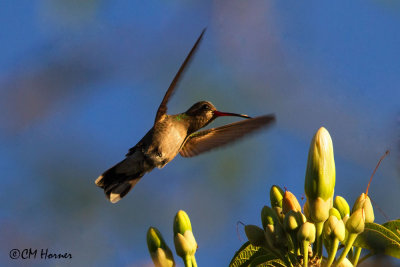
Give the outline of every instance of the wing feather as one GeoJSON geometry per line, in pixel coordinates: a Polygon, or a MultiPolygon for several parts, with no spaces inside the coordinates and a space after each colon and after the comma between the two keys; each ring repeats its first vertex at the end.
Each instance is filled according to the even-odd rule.
{"type": "Polygon", "coordinates": [[[185,143],[182,147],[180,151],[181,156],[186,157],[191,157],[196,156],[202,153],[206,152],[215,148],[223,146],[233,142],[243,137],[248,134],[253,132],[263,127],[271,125],[275,120],[275,116],[271,114],[241,121],[233,123],[219,127],[201,131],[191,134],[187,139],[185,143]]]}
{"type": "Polygon", "coordinates": [[[199,44],[203,36],[206,29],[203,29],[203,30],[189,53],[175,76],[168,89],[157,111],[156,117],[155,119],[155,123],[162,119],[165,114],[166,114],[167,110],[167,104],[169,100],[173,94],[178,83],[188,64],[196,51],[199,44]]]}

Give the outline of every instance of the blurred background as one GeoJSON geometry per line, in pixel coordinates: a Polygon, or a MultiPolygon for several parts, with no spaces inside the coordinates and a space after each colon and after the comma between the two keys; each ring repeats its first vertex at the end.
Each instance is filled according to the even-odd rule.
{"type": "MultiPolygon", "coordinates": [[[[237,222],[260,225],[260,209],[269,202],[269,188],[274,184],[287,188],[300,199],[303,195],[304,178],[309,144],[314,133],[322,125],[329,130],[334,144],[337,176],[335,193],[342,195],[352,204],[360,193],[365,192],[369,178],[380,157],[388,149],[392,152],[382,163],[373,180],[369,192],[375,206],[376,221],[380,223],[400,217],[400,75],[400,3],[394,0],[338,1],[333,5],[316,1],[308,3],[257,0],[251,1],[143,1],[67,0],[17,1],[3,0],[0,5],[0,170],[1,177],[0,198],[0,264],[4,266],[152,266],[146,243],[146,232],[149,226],[155,226],[162,232],[169,246],[173,247],[172,220],[177,211],[182,208],[189,214],[199,247],[196,256],[199,266],[226,266],[245,238],[243,227],[236,228],[237,222]],[[97,176],[123,158],[126,152],[151,128],[157,108],[174,75],[204,27],[208,29],[200,47],[169,106],[169,113],[181,113],[197,101],[209,100],[220,110],[254,115],[276,113],[277,125],[230,146],[190,159],[177,157],[163,169],[150,172],[119,204],[111,205],[94,183],[97,176]],[[11,260],[8,253],[13,248],[48,248],[52,253],[72,253],[72,260],[11,260]]],[[[235,118],[219,118],[211,127],[233,122],[235,118]]],[[[385,260],[390,266],[399,262],[385,260]]]]}

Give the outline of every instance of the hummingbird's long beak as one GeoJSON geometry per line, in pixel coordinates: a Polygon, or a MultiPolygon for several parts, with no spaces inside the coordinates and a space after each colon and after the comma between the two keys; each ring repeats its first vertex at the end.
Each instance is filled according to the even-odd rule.
{"type": "Polygon", "coordinates": [[[214,111],[214,115],[215,117],[226,116],[235,116],[244,118],[248,118],[248,119],[252,117],[247,116],[249,115],[239,114],[226,112],[214,111]]]}

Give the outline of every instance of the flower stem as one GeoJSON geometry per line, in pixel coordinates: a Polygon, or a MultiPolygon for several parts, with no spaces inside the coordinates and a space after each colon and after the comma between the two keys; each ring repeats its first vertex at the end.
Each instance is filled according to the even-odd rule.
{"type": "Polygon", "coordinates": [[[336,264],[338,267],[340,264],[347,255],[353,244],[358,234],[353,233],[349,233],[348,239],[344,249],[341,254],[336,264]]]}
{"type": "Polygon", "coordinates": [[[322,237],[322,233],[324,222],[319,222],[321,223],[315,223],[316,229],[316,241],[314,245],[314,258],[322,258],[322,248],[323,242],[322,237]]]}
{"type": "Polygon", "coordinates": [[[194,255],[192,257],[192,265],[193,267],[197,267],[197,263],[194,255]]]}
{"type": "Polygon", "coordinates": [[[306,241],[306,240],[302,242],[303,248],[302,246],[303,252],[303,265],[304,267],[308,267],[308,251],[309,241],[306,241]]]}
{"type": "Polygon", "coordinates": [[[299,246],[296,234],[295,232],[291,232],[290,235],[292,241],[293,247],[293,251],[295,255],[298,255],[299,247],[299,246]]]}
{"type": "Polygon", "coordinates": [[[184,261],[185,267],[193,267],[192,264],[192,259],[191,255],[185,255],[184,259],[183,257],[184,261]]]}
{"type": "Polygon", "coordinates": [[[362,248],[360,247],[356,247],[353,260],[353,266],[357,266],[361,252],[362,248]]]}
{"type": "Polygon", "coordinates": [[[289,251],[293,250],[294,252],[294,243],[290,234],[286,232],[285,232],[287,240],[288,240],[288,247],[289,251]]]}
{"type": "Polygon", "coordinates": [[[330,267],[334,260],[336,255],[339,243],[339,242],[338,238],[334,238],[334,239],[329,252],[328,255],[327,264],[326,262],[326,267],[330,267]]]}

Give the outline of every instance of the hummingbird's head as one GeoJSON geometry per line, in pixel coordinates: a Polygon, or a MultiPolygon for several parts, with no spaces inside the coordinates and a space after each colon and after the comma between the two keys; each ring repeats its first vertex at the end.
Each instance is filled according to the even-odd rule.
{"type": "Polygon", "coordinates": [[[215,106],[210,102],[206,101],[202,101],[198,102],[193,105],[185,112],[188,116],[200,118],[203,118],[208,121],[208,120],[212,119],[216,110],[215,106]]]}
{"type": "Polygon", "coordinates": [[[188,109],[185,113],[187,115],[194,119],[193,131],[197,131],[199,129],[204,127],[218,117],[223,116],[234,116],[246,118],[250,118],[249,116],[241,114],[231,113],[218,111],[212,103],[207,101],[201,101],[196,103],[188,109]]]}

